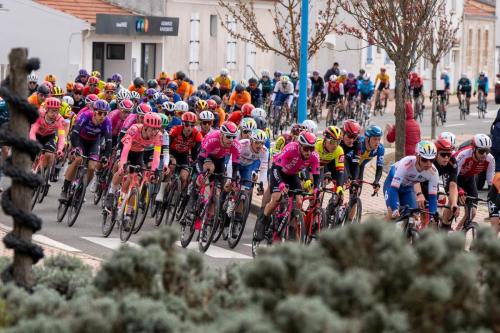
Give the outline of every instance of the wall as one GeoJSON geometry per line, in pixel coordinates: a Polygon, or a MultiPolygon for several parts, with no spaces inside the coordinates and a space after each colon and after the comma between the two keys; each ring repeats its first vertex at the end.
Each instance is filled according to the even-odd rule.
{"type": "Polygon", "coordinates": [[[475,79],[480,71],[483,70],[487,73],[488,77],[493,78],[495,77],[495,47],[493,47],[495,44],[495,20],[488,20],[483,18],[466,16],[464,22],[464,35],[462,49],[462,71],[468,75],[470,79],[475,79]],[[485,48],[485,36],[484,31],[488,30],[488,47],[485,48]],[[472,47],[469,46],[469,29],[472,29],[472,47]],[[481,30],[481,44],[478,46],[478,30],[481,30]],[[468,52],[470,51],[471,62],[468,64],[468,52]],[[480,57],[478,60],[478,48],[480,48],[480,57]],[[484,54],[486,48],[487,53],[486,55],[484,54]]]}
{"type": "MultiPolygon", "coordinates": [[[[125,60],[112,60],[105,58],[104,73],[101,73],[104,80],[105,79],[109,78],[115,73],[120,73],[124,78],[124,82],[129,82],[132,75],[131,71],[132,69],[131,65],[132,51],[132,43],[128,42],[123,44],[125,44],[125,60]]],[[[106,51],[106,44],[105,46],[105,53],[106,51]]]]}
{"type": "Polygon", "coordinates": [[[147,1],[141,0],[105,0],[108,2],[116,5],[122,7],[126,8],[138,14],[154,16],[163,16],[165,5],[165,0],[151,0],[147,1]]]}
{"type": "Polygon", "coordinates": [[[40,81],[48,72],[56,75],[58,81],[65,84],[68,80],[74,80],[76,73],[81,66],[82,60],[81,31],[89,27],[88,23],[74,17],[27,0],[19,0],[3,2],[4,6],[9,11],[0,13],[0,26],[2,46],[0,50],[0,64],[7,64],[9,52],[11,48],[20,46],[29,48],[29,56],[41,58],[41,67],[39,73],[40,81]]]}

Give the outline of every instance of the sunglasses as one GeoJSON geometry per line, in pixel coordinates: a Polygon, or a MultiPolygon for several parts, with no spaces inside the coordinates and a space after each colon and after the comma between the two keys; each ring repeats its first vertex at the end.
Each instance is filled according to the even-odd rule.
{"type": "Polygon", "coordinates": [[[99,116],[106,116],[107,114],[107,112],[105,111],[95,111],[94,113],[99,116]]]}
{"type": "Polygon", "coordinates": [[[28,83],[30,84],[37,84],[37,82],[35,81],[31,82],[28,83]]]}
{"type": "Polygon", "coordinates": [[[121,112],[129,114],[133,111],[129,109],[122,109],[121,112]]]}
{"type": "Polygon", "coordinates": [[[346,136],[350,139],[355,139],[359,136],[356,134],[346,134],[346,136]]]}
{"type": "Polygon", "coordinates": [[[325,138],[325,140],[332,144],[336,144],[338,145],[340,141],[341,140],[332,139],[334,138],[327,138],[329,137],[325,138]]]}
{"type": "Polygon", "coordinates": [[[421,161],[425,163],[429,163],[428,162],[432,163],[434,160],[435,159],[428,159],[421,157],[421,161]]]}
{"type": "Polygon", "coordinates": [[[440,152],[439,155],[440,157],[445,158],[450,158],[452,154],[447,152],[440,152]]]}
{"type": "Polygon", "coordinates": [[[252,132],[252,130],[246,129],[241,131],[243,132],[241,133],[245,134],[248,134],[252,132]]]}
{"type": "Polygon", "coordinates": [[[228,140],[232,140],[231,141],[235,139],[236,137],[237,136],[227,135],[223,135],[224,139],[228,140]]]}
{"type": "Polygon", "coordinates": [[[114,91],[112,90],[109,90],[105,91],[105,93],[114,93],[114,91]]]}
{"type": "Polygon", "coordinates": [[[183,125],[185,127],[194,127],[195,125],[194,123],[186,122],[184,122],[183,125]]]}
{"type": "Polygon", "coordinates": [[[92,84],[88,86],[93,87],[94,87],[94,88],[98,86],[96,84],[92,84]]]}
{"type": "Polygon", "coordinates": [[[313,152],[315,149],[315,147],[303,146],[302,149],[306,152],[313,152]]]}
{"type": "Polygon", "coordinates": [[[479,148],[478,150],[477,148],[477,152],[482,155],[489,153],[490,150],[488,149],[483,148],[479,148]]]}
{"type": "Polygon", "coordinates": [[[210,121],[203,121],[202,120],[201,125],[210,125],[213,123],[210,121]]]}
{"type": "Polygon", "coordinates": [[[82,92],[73,92],[73,95],[82,95],[82,92]]]}

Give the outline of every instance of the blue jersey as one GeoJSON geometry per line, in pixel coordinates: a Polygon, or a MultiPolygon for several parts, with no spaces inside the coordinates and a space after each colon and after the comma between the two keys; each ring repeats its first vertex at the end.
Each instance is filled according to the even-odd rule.
{"type": "Polygon", "coordinates": [[[359,81],[358,82],[358,89],[360,93],[370,99],[374,92],[374,85],[372,81],[370,80],[367,82],[363,80],[359,81]]]}
{"type": "Polygon", "coordinates": [[[358,139],[360,144],[360,148],[361,152],[359,161],[359,165],[360,167],[364,167],[369,161],[375,157],[377,157],[377,166],[384,166],[384,159],[385,149],[382,143],[381,142],[377,148],[378,149],[371,150],[367,150],[365,142],[365,137],[361,135],[358,139]]]}
{"type": "Polygon", "coordinates": [[[487,95],[489,88],[488,77],[485,76],[482,80],[479,76],[477,79],[476,82],[476,89],[483,90],[487,95]]]}
{"type": "Polygon", "coordinates": [[[181,119],[178,119],[180,118],[174,116],[166,128],[166,131],[169,133],[173,126],[181,125],[182,123],[181,119]]]}

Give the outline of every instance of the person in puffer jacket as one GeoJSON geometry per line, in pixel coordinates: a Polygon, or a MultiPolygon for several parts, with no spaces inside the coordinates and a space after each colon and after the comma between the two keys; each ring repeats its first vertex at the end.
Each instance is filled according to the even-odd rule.
{"type": "Polygon", "coordinates": [[[490,131],[490,135],[492,142],[491,152],[495,158],[496,171],[500,173],[500,108],[497,112],[497,113],[496,117],[491,127],[490,131]]]}
{"type": "MultiPolygon", "coordinates": [[[[405,152],[405,156],[415,155],[415,152],[417,143],[421,141],[421,136],[420,127],[418,123],[414,118],[413,107],[411,102],[406,102],[405,106],[406,114],[406,127],[405,152]]],[[[387,141],[391,143],[395,142],[396,136],[396,128],[393,124],[387,133],[386,137],[387,141]]]]}

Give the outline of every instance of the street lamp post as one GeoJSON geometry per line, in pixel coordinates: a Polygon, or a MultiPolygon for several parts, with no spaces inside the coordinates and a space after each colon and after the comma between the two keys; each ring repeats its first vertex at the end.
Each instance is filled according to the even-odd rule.
{"type": "Polygon", "coordinates": [[[298,121],[300,122],[304,121],[307,117],[307,69],[308,47],[308,18],[309,0],[302,0],[301,34],[300,55],[300,62],[299,93],[298,116],[298,121]]]}

